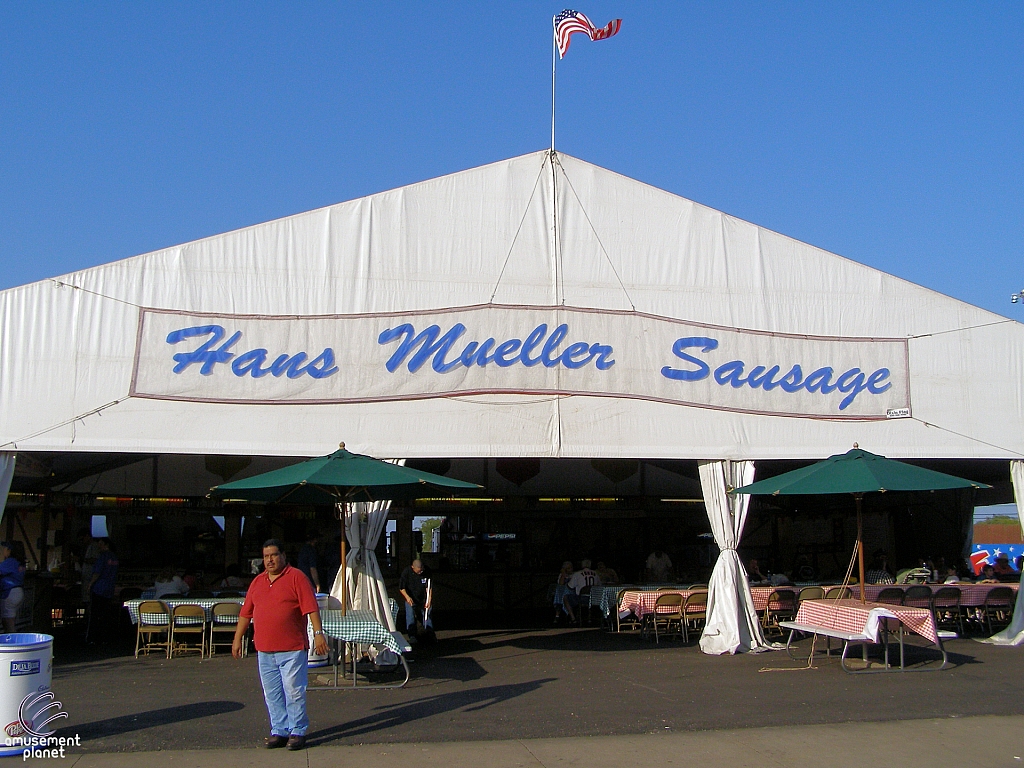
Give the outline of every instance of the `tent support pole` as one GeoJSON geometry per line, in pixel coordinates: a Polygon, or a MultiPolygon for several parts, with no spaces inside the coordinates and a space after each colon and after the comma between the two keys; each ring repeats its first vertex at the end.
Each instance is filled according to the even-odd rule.
{"type": "Polygon", "coordinates": [[[340,598],[342,615],[346,615],[347,607],[347,578],[346,555],[346,521],[348,504],[343,502],[338,504],[340,515],[341,534],[340,549],[340,571],[342,575],[341,594],[340,598]]]}
{"type": "Polygon", "coordinates": [[[865,593],[865,574],[863,533],[862,510],[862,505],[863,493],[854,494],[856,504],[857,516],[857,538],[858,554],[859,582],[860,600],[861,604],[866,604],[865,593]]]}

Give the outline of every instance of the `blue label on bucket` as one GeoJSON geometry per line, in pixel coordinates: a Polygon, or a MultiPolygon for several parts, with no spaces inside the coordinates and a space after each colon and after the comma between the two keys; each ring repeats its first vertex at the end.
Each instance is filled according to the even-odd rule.
{"type": "Polygon", "coordinates": [[[19,660],[11,662],[10,677],[38,674],[41,670],[41,660],[19,660]]]}

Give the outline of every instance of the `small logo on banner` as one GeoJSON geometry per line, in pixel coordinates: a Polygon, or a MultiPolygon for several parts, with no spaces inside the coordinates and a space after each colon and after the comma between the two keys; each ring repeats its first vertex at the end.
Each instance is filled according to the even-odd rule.
{"type": "Polygon", "coordinates": [[[912,415],[909,407],[901,407],[899,408],[892,408],[886,410],[886,419],[908,418],[912,415]]]}
{"type": "Polygon", "coordinates": [[[11,662],[10,671],[10,677],[38,674],[41,670],[41,661],[37,659],[35,660],[17,660],[11,662]]]}

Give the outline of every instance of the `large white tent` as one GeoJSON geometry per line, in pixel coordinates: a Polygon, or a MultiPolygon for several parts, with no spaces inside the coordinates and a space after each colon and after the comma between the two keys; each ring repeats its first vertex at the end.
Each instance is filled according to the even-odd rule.
{"type": "MultiPolygon", "coordinates": [[[[306,456],[324,454],[342,438],[354,450],[379,456],[410,458],[508,457],[700,459],[705,501],[720,547],[735,550],[747,507],[725,496],[732,477],[751,479],[754,459],[816,459],[859,446],[891,457],[1014,460],[1024,456],[1024,325],[565,155],[544,151],[0,292],[0,465],[9,484],[14,452],[60,452],[306,456]]],[[[705,651],[733,651],[762,644],[756,625],[741,632],[742,618],[754,612],[737,557],[715,572],[710,609],[721,594],[714,637],[704,636],[705,651]]]]}
{"type": "Polygon", "coordinates": [[[893,457],[1014,458],[1024,453],[1024,326],[1012,321],[568,156],[544,151],[0,292],[0,450],[305,455],[323,454],[342,437],[356,450],[405,458],[481,456],[707,458],[820,458],[854,443],[893,457]]]}

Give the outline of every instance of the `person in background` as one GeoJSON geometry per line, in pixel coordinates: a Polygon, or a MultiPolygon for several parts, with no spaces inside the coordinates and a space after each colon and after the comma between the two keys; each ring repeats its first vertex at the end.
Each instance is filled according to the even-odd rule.
{"type": "Polygon", "coordinates": [[[648,583],[665,583],[670,581],[673,567],[672,562],[667,553],[659,549],[655,549],[648,557],[645,564],[645,571],[648,583]]]}
{"type": "Polygon", "coordinates": [[[868,584],[876,584],[891,585],[896,583],[896,579],[891,573],[888,568],[887,559],[884,551],[879,550],[874,553],[872,567],[865,574],[865,582],[868,584]]]}
{"type": "Polygon", "coordinates": [[[554,596],[554,624],[558,623],[563,613],[563,599],[567,588],[566,586],[574,571],[573,564],[571,561],[564,561],[556,581],[557,586],[554,596]]]}
{"type": "Polygon", "coordinates": [[[178,576],[184,584],[186,588],[186,592],[196,588],[199,581],[193,568],[189,567],[184,569],[179,569],[178,576]]]}
{"type": "Polygon", "coordinates": [[[169,568],[165,568],[157,577],[154,584],[154,592],[153,599],[161,599],[168,596],[185,596],[189,592],[189,588],[182,578],[176,574],[169,568]]]}
{"type": "Polygon", "coordinates": [[[1014,570],[1010,564],[1008,555],[1004,553],[1000,553],[996,558],[994,569],[994,573],[998,579],[1003,580],[1007,577],[1011,577],[1015,580],[1018,575],[1014,570]]]}
{"type": "Polygon", "coordinates": [[[244,588],[246,584],[245,580],[241,577],[239,564],[235,563],[231,563],[225,567],[225,575],[219,586],[228,589],[237,589],[244,588]]]}
{"type": "Polygon", "coordinates": [[[299,551],[297,563],[297,568],[305,574],[310,581],[313,587],[315,592],[319,593],[321,589],[320,579],[317,567],[317,553],[316,548],[318,536],[314,531],[306,535],[306,541],[299,551]]]}
{"type": "Polygon", "coordinates": [[[25,570],[25,566],[14,554],[14,548],[10,542],[0,542],[0,617],[2,617],[3,629],[5,633],[14,633],[16,628],[16,620],[19,609],[24,597],[23,585],[25,570]]]}
{"type": "Polygon", "coordinates": [[[90,582],[90,595],[89,616],[86,637],[88,643],[105,642],[110,636],[110,632],[114,624],[113,605],[119,562],[107,538],[100,538],[96,540],[99,552],[95,563],[90,582]]]}
{"type": "Polygon", "coordinates": [[[618,576],[615,570],[609,567],[607,567],[603,561],[598,561],[597,565],[595,570],[602,584],[609,585],[618,584],[619,580],[618,576]]]}
{"type": "Polygon", "coordinates": [[[81,528],[78,534],[79,566],[81,578],[81,599],[83,603],[88,603],[92,571],[99,553],[99,547],[88,528],[81,528]]]}
{"type": "Polygon", "coordinates": [[[977,583],[999,583],[993,564],[986,563],[982,568],[981,572],[977,581],[977,583]]]}
{"type": "Polygon", "coordinates": [[[948,584],[960,583],[960,578],[955,567],[951,567],[947,569],[947,573],[945,579],[943,583],[948,584]]]}
{"type": "Polygon", "coordinates": [[[432,599],[430,574],[421,561],[417,559],[400,574],[399,589],[401,594],[405,601],[406,631],[412,641],[418,635],[417,624],[421,622],[425,630],[433,627],[430,612],[432,599]]]}
{"type": "Polygon", "coordinates": [[[582,568],[573,574],[566,584],[567,589],[563,599],[563,606],[572,623],[577,623],[577,618],[573,609],[579,607],[582,601],[581,595],[586,591],[588,594],[591,587],[601,584],[601,580],[597,573],[591,569],[591,562],[588,558],[581,562],[582,568]]]}
{"type": "Polygon", "coordinates": [[[557,584],[561,586],[565,586],[574,573],[574,570],[572,561],[564,561],[563,563],[557,579],[557,584]]]}
{"type": "Polygon", "coordinates": [[[748,562],[747,569],[748,579],[751,584],[764,584],[769,582],[769,577],[760,570],[759,565],[759,561],[752,557],[748,562]]]}

